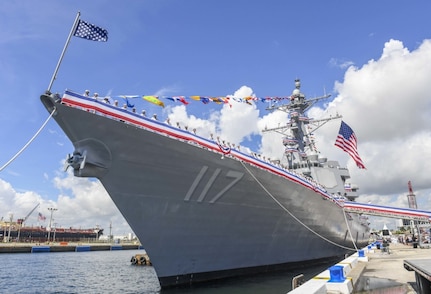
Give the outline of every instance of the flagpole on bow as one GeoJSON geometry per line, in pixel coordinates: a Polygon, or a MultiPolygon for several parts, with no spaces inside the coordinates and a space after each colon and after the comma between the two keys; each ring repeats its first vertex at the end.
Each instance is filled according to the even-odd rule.
{"type": "Polygon", "coordinates": [[[55,80],[60,66],[68,46],[70,42],[71,38],[73,34],[76,29],[77,25],[79,21],[80,16],[80,12],[78,11],[74,22],[68,37],[65,44],[62,52],[59,59],[55,69],[48,87],[47,92],[50,92],[51,89],[54,81],[55,80]]]}

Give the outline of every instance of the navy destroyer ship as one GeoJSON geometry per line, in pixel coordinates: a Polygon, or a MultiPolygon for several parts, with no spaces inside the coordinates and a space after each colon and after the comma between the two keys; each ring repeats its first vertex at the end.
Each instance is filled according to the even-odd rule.
{"type": "Polygon", "coordinates": [[[290,120],[285,126],[264,130],[280,132],[280,143],[285,145],[286,150],[282,160],[271,160],[264,156],[244,151],[238,146],[228,145],[216,138],[205,138],[196,133],[93,98],[67,90],[63,95],[47,92],[41,95],[41,101],[74,145],[74,150],[67,160],[67,166],[73,170],[75,176],[98,178],[143,245],[151,259],[162,288],[248,274],[294,267],[338,257],[366,245],[369,237],[368,222],[356,214],[349,214],[343,210],[343,200],[355,200],[359,188],[350,182],[349,172],[337,162],[319,158],[311,132],[330,119],[314,120],[307,117],[306,112],[315,102],[328,96],[308,99],[300,92],[300,81],[296,79],[294,92],[283,106],[279,103],[271,108],[287,112],[290,120]]]}

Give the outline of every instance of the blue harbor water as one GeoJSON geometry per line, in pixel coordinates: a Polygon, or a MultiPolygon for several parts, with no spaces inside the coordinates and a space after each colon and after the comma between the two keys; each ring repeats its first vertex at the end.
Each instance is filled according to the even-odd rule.
{"type": "Polygon", "coordinates": [[[302,272],[306,278],[311,278],[334,263],[300,269],[296,272],[290,272],[276,273],[231,279],[220,282],[209,283],[204,285],[178,289],[161,290],[153,267],[145,266],[133,266],[130,262],[131,257],[139,253],[143,253],[143,250],[120,250],[118,251],[66,252],[52,253],[24,253],[0,254],[0,293],[111,293],[180,294],[217,294],[222,293],[233,294],[252,293],[257,294],[262,293],[287,293],[291,288],[292,278],[302,272]]]}

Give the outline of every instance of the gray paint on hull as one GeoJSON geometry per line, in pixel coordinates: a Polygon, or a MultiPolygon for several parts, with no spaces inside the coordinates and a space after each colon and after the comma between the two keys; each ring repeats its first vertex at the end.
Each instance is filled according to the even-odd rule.
{"type": "MultiPolygon", "coordinates": [[[[216,278],[236,273],[238,269],[263,268],[267,266],[315,260],[343,254],[346,250],[329,243],[304,227],[307,226],[337,244],[353,247],[346,226],[342,209],[310,189],[264,170],[217,153],[122,122],[56,103],[57,113],[54,118],[75,146],[75,151],[87,151],[87,163],[83,169],[75,172],[76,176],[91,176],[99,179],[149,254],[162,285],[167,286],[174,281],[186,282],[193,276],[210,276],[216,278]],[[272,197],[276,198],[286,210],[279,206],[272,197]],[[185,279],[174,279],[186,275],[185,279]]],[[[359,245],[365,245],[368,239],[367,228],[360,223],[354,214],[349,222],[354,238],[358,238],[359,245]]],[[[49,110],[50,98],[42,95],[42,100],[49,110]]]]}

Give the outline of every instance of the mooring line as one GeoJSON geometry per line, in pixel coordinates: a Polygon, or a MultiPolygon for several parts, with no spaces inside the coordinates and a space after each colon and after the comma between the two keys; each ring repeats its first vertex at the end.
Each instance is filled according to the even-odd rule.
{"type": "Polygon", "coordinates": [[[49,116],[43,124],[35,134],[13,157],[0,168],[0,172],[3,170],[19,156],[34,140],[39,134],[46,125],[53,115],[56,110],[55,106],[54,108],[50,115],[49,116]]]}
{"type": "MultiPolygon", "coordinates": [[[[308,226],[299,219],[292,213],[279,201],[267,190],[264,186],[251,172],[244,163],[244,162],[241,161],[241,163],[246,170],[268,195],[286,212],[300,224],[306,228],[308,230],[320,238],[328,242],[329,243],[344,249],[353,250],[357,251],[357,249],[352,248],[344,246],[340,244],[334,242],[321,235],[308,226]]],[[[348,225],[347,226],[350,233],[350,229],[348,225]]],[[[353,238],[352,241],[354,243],[353,238]]]]}

